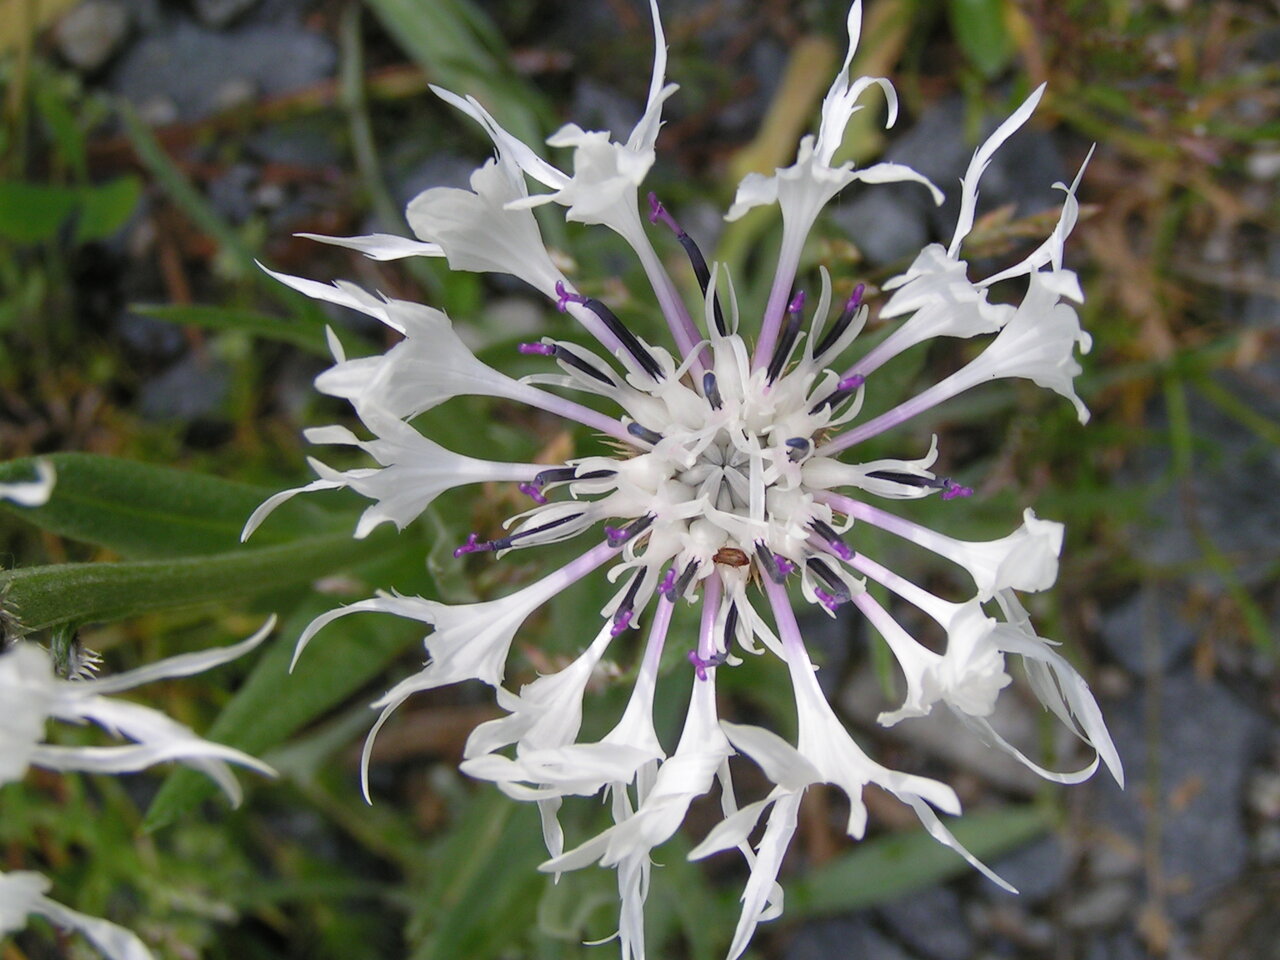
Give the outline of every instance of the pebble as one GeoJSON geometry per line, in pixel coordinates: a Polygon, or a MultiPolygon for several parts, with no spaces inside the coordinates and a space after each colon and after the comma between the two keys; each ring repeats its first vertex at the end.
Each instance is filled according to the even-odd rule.
{"type": "Polygon", "coordinates": [[[907,946],[929,960],[968,960],[974,949],[974,940],[959,896],[950,886],[936,886],[903,897],[879,908],[878,912],[890,930],[907,946]]]}
{"type": "Polygon", "coordinates": [[[217,28],[225,27],[253,8],[258,0],[194,0],[194,10],[201,21],[209,26],[217,28]]]}
{"type": "Polygon", "coordinates": [[[1140,677],[1152,672],[1164,673],[1185,657],[1196,641],[1201,624],[1191,619],[1185,611],[1187,592],[1184,586],[1166,582],[1146,584],[1130,597],[1103,615],[1099,634],[1108,653],[1133,674],[1140,677]]]}
{"type": "Polygon", "coordinates": [[[1263,751],[1264,721],[1217,682],[1202,680],[1186,669],[1160,679],[1158,689],[1148,686],[1125,699],[1101,705],[1129,778],[1129,790],[1122,792],[1109,778],[1095,777],[1090,786],[1095,823],[1119,832],[1138,850],[1145,849],[1153,801],[1159,814],[1159,855],[1169,914],[1177,921],[1194,918],[1215,893],[1240,876],[1249,863],[1250,841],[1244,820],[1246,773],[1263,751]],[[1150,755],[1158,759],[1156,770],[1149,770],[1144,760],[1150,755]],[[1153,797],[1148,782],[1153,772],[1158,776],[1153,797]],[[1160,699],[1154,704],[1147,701],[1154,694],[1160,699]]]}
{"type": "Polygon", "coordinates": [[[858,960],[920,960],[878,931],[864,913],[809,923],[797,931],[783,954],[784,960],[831,960],[848,957],[858,960]]]}
{"type": "Polygon", "coordinates": [[[219,94],[231,80],[249,84],[262,96],[270,97],[313,85],[333,75],[338,57],[332,39],[322,34],[301,28],[251,24],[231,31],[215,32],[188,21],[179,21],[168,31],[147,36],[131,47],[113,69],[108,85],[126,99],[138,105],[162,92],[175,104],[180,119],[193,122],[220,110],[219,94]]]}
{"type": "Polygon", "coordinates": [[[1075,897],[1063,912],[1061,921],[1067,926],[1074,929],[1092,929],[1110,927],[1132,913],[1136,900],[1136,889],[1132,883],[1122,880],[1112,880],[1094,887],[1075,897]]]}
{"type": "Polygon", "coordinates": [[[54,31],[54,40],[59,52],[68,63],[85,73],[91,73],[104,65],[120,50],[130,31],[130,17],[125,5],[117,0],[86,0],[60,19],[54,31]]]}

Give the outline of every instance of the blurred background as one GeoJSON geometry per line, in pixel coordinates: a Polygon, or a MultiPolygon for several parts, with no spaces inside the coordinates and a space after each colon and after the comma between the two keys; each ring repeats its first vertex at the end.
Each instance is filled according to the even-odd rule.
{"type": "MultiPolygon", "coordinates": [[[[302,428],[345,421],[346,411],[313,392],[328,322],[354,354],[386,348],[385,330],[294,296],[253,264],[324,280],[340,278],[445,309],[484,359],[530,373],[514,342],[567,329],[547,303],[512,280],[449,272],[428,261],[381,264],[292,234],[406,233],[403,205],[426,186],[460,185],[492,150],[476,126],[429,94],[428,82],[477,96],[517,135],[535,144],[568,120],[625,137],[644,105],[653,57],[648,11],[638,0],[0,0],[0,458],[92,453],[125,460],[59,457],[61,507],[0,513],[4,568],[93,563],[136,578],[143,562],[166,565],[143,599],[79,604],[74,567],[57,567],[67,607],[33,598],[5,616],[61,649],[93,648],[114,670],[246,635],[272,610],[285,624],[260,662],[147,691],[175,717],[263,756],[285,774],[233,812],[180,774],[107,779],[32,775],[0,790],[0,869],[46,872],[61,902],[134,928],[161,957],[466,959],[612,957],[617,946],[581,947],[615,929],[614,874],[598,869],[547,882],[535,814],[455,772],[466,733],[493,714],[488,690],[453,689],[409,703],[378,740],[371,808],[359,796],[356,761],[374,697],[421,662],[420,631],[385,618],[348,618],[317,639],[292,679],[283,673],[297,632],[316,613],[384,586],[456,601],[503,594],[544,568],[545,555],[456,564],[448,554],[470,529],[490,530],[518,504],[512,489],[455,492],[405,535],[349,541],[357,500],[334,496],[282,512],[241,552],[238,524],[268,492],[307,480],[302,428]]],[[[1126,792],[1099,776],[1082,787],[1045,786],[939,720],[875,727],[897,683],[881,641],[852,615],[806,622],[828,694],[878,761],[953,782],[970,814],[956,832],[1023,893],[1008,897],[920,833],[913,814],[872,790],[870,838],[848,842],[838,795],[811,788],[784,872],[786,915],[760,929],[749,956],[771,960],[1076,960],[1280,958],[1280,705],[1275,636],[1280,618],[1280,9],[1274,1],[869,0],[856,72],[890,76],[903,103],[899,123],[885,133],[874,95],[849,128],[848,157],[906,162],[953,195],[974,147],[1041,80],[1050,86],[1036,118],[1001,151],[983,180],[979,224],[965,251],[979,276],[1021,258],[1055,223],[1061,193],[1095,143],[1067,256],[1087,291],[1081,319],[1095,341],[1078,386],[1094,417],[1082,428],[1067,403],[1024,382],[971,393],[895,435],[877,455],[918,456],[938,432],[944,470],[978,491],[962,504],[921,503],[911,516],[960,537],[1003,537],[1026,507],[1069,525],[1059,585],[1030,605],[1040,627],[1091,680],[1129,773],[1126,792]]],[[[649,183],[708,254],[732,264],[745,319],[760,313],[779,234],[772,210],[726,228],[721,217],[742,174],[789,163],[845,50],[843,1],[664,0],[672,98],[649,183]]],[[[906,185],[846,190],[816,233],[805,262],[831,270],[837,290],[869,283],[874,333],[878,287],[927,242],[950,237],[956,210],[906,185]]],[[[651,957],[723,956],[746,872],[729,856],[690,866],[683,856],[715,820],[713,799],[661,853],[650,901],[651,957]]],[[[495,458],[566,457],[597,442],[529,412],[468,397],[423,416],[423,431],[454,449],[495,458]]],[[[642,275],[612,238],[544,221],[544,233],[575,279],[661,343],[642,275]]],[[[590,638],[604,583],[561,598],[517,638],[508,686],[564,665],[590,638]]],[[[777,664],[750,664],[726,684],[722,715],[793,731],[791,696],[777,664]]],[[[1077,760],[1018,680],[1002,699],[997,725],[1016,743],[1066,769],[1077,760]]],[[[902,397],[956,368],[974,349],[964,341],[919,348],[891,368],[902,397]]],[[[4,960],[88,955],[38,923],[0,948],[4,960]]],[[[623,704],[631,662],[622,658],[588,704],[588,735],[623,704]]],[[[886,541],[876,554],[941,591],[957,587],[925,559],[886,541]]],[[[567,812],[572,837],[600,827],[598,803],[567,812]]],[[[681,692],[661,704],[666,734],[678,731],[681,692]]]]}

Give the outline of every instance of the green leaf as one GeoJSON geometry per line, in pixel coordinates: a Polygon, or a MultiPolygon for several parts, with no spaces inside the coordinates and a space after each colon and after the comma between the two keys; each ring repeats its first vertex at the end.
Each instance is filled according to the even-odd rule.
{"type": "Polygon", "coordinates": [[[420,885],[419,911],[410,919],[409,938],[417,944],[411,955],[412,960],[483,960],[514,955],[509,947],[534,924],[539,897],[549,878],[535,869],[546,857],[536,813],[531,804],[517,804],[486,785],[468,799],[450,834],[430,851],[420,885]]]}
{"type": "Polygon", "coordinates": [[[203,305],[133,305],[131,311],[178,325],[189,325],[217,331],[237,331],[256,337],[292,344],[326,359],[331,359],[323,329],[317,325],[283,318],[255,311],[203,305]]]}
{"type": "Polygon", "coordinates": [[[481,11],[469,0],[434,0],[429,4],[417,0],[366,0],[383,25],[399,44],[424,70],[432,81],[462,95],[475,95],[512,134],[537,150],[550,114],[541,98],[509,68],[511,59],[499,34],[481,11]]]}
{"type": "Polygon", "coordinates": [[[1006,28],[1004,0],[948,0],[948,10],[957,41],[966,57],[983,76],[989,79],[1001,73],[1011,62],[1014,50],[1011,38],[1006,28]]]}
{"type": "Polygon", "coordinates": [[[76,225],[76,242],[81,243],[111,236],[121,228],[136,209],[141,193],[142,185],[140,180],[133,176],[124,176],[97,186],[81,188],[79,200],[80,204],[79,218],[76,225]]]}
{"type": "MultiPolygon", "coordinates": [[[[249,514],[275,491],[199,474],[91,454],[63,453],[37,458],[52,463],[58,476],[51,499],[44,506],[28,509],[0,500],[0,509],[60,536],[105,547],[128,559],[181,557],[232,550],[238,546],[240,533],[249,514]]],[[[353,528],[353,519],[318,508],[314,503],[292,501],[283,505],[254,536],[254,543],[272,544],[323,531],[353,528]]],[[[29,458],[0,463],[0,483],[28,480],[35,474],[35,459],[29,458]]]]}
{"type": "MultiPolygon", "coordinates": [[[[388,615],[347,617],[330,624],[307,649],[292,673],[288,672],[296,638],[313,617],[334,605],[324,598],[313,598],[293,615],[281,630],[281,638],[270,646],[245,683],[205,734],[208,738],[259,756],[348,698],[384,670],[394,658],[422,637],[423,625],[388,615]]],[[[143,820],[143,830],[156,830],[174,821],[215,792],[209,779],[190,770],[177,769],[166,779],[143,820]]]]}
{"type": "Polygon", "coordinates": [[[0,237],[17,243],[32,244],[51,240],[76,208],[78,197],[75,189],[50,185],[8,181],[0,181],[0,237]]]}
{"type": "Polygon", "coordinates": [[[33,244],[52,240],[72,215],[77,217],[75,239],[79,242],[110,236],[120,228],[135,209],[141,192],[141,183],[136,177],[124,176],[99,185],[67,186],[0,180],[0,237],[19,243],[33,244]]]}
{"type": "MultiPolygon", "coordinates": [[[[842,913],[889,901],[970,870],[965,860],[921,830],[881,837],[861,843],[854,851],[827,863],[787,889],[787,916],[792,919],[842,913]]],[[[1024,805],[970,815],[948,825],[957,839],[979,859],[986,861],[1021,846],[1050,829],[1049,815],[1039,807],[1024,805]]]]}
{"type": "Polygon", "coordinates": [[[20,621],[16,632],[23,634],[69,625],[124,619],[160,610],[203,603],[229,601],[307,582],[356,564],[386,549],[387,537],[373,536],[362,542],[341,534],[296,540],[288,544],[238,549],[227,553],[177,559],[54,565],[23,568],[0,573],[0,595],[10,613],[20,621]]]}

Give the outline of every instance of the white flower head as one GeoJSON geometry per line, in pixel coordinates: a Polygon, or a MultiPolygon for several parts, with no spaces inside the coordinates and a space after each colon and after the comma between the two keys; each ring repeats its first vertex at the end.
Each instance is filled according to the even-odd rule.
{"type": "Polygon", "coordinates": [[[110,696],[156,680],[194,675],[237,658],[258,646],[274,628],[274,616],[258,632],[240,644],[172,657],[122,674],[87,680],[63,680],[55,676],[49,654],[31,643],[22,643],[0,657],[0,700],[7,706],[0,720],[0,784],[20,779],[31,764],[49,769],[113,774],[141,770],[161,762],[176,761],[209,775],[236,805],[243,792],[226,764],[234,764],[274,777],[273,769],[240,751],[202,739],[191,730],[157,710],[110,696]],[[75,723],[92,723],[132,743],[118,746],[94,747],[58,746],[44,741],[45,724],[50,718],[75,723]]]}
{"type": "Polygon", "coordinates": [[[776,202],[782,218],[781,251],[758,327],[743,320],[728,271],[711,262],[654,193],[647,196],[649,221],[675,234],[703,296],[686,304],[637,209],[671,87],[657,3],[651,1],[656,47],[645,113],[626,141],[568,123],[547,142],[573,152],[570,174],[504,130],[475,99],[436,91],[483,127],[498,154],[474,174],[470,190],[429,189],[409,207],[417,241],[378,237],[339,241],[371,256],[444,255],[455,269],[505,272],[527,281],[578,322],[595,346],[544,337],[517,349],[547,362],[545,371],[516,381],[473,356],[442,311],[377,296],[352,286],[279,276],[302,293],[370,314],[402,338],[383,355],[348,359],[334,339],[334,365],[316,380],[320,391],[349,401],[369,437],[338,425],[310,431],[307,439],[363,449],[377,465],[340,471],[314,460],[317,480],[273,496],[249,521],[250,530],[278,503],[300,492],[348,487],[372,501],[355,533],[389,520],[402,528],[446,488],[489,481],[514,482],[531,503],[500,526],[473,533],[454,551],[460,564],[500,560],[509,552],[570,540],[585,542],[576,560],[507,596],[454,606],[424,598],[382,594],[318,617],[299,641],[298,652],[333,618],[363,611],[390,613],[427,624],[425,665],[379,699],[374,733],[411,694],[474,679],[493,687],[504,715],[477,728],[468,742],[462,770],[540,808],[549,874],[599,864],[617,869],[621,906],[618,934],[624,960],[644,956],[643,906],[651,877],[651,852],[678,831],[694,798],[718,790],[724,817],[694,854],[738,848],[751,871],[729,957],[743,953],[757,924],[778,915],[784,900],[777,878],[804,792],[811,783],[833,783],[850,798],[849,834],[857,839],[868,827],[863,788],[874,783],[911,808],[931,835],[1001,884],[958,843],[941,818],[960,811],[950,786],[879,765],[854,741],[820,690],[787,590],[824,612],[852,604],[880,632],[903,669],[908,695],[885,723],[923,715],[942,703],[997,748],[1012,750],[987,722],[1010,679],[1009,660],[1021,659],[1037,695],[1119,775],[1119,764],[1087,687],[1029,626],[1013,591],[1043,591],[1055,583],[1065,528],[1027,509],[1019,529],[996,541],[964,542],[882,509],[876,501],[962,500],[974,490],[941,472],[937,437],[923,456],[858,455],[849,451],[962,391],[1007,376],[1029,379],[1082,405],[1074,391],[1075,351],[1089,348],[1071,301],[1080,302],[1078,282],[1062,263],[1062,247],[1078,215],[1075,178],[1052,236],[1018,265],[983,281],[972,279],[959,251],[976,217],[979,180],[993,153],[1028,120],[1042,92],[1037,90],[976,152],[961,185],[961,214],[950,246],[930,245],[886,289],[881,317],[893,325],[879,346],[861,350],[858,338],[869,312],[862,283],[836,297],[824,270],[810,296],[797,283],[802,248],[825,205],[850,183],[919,182],[941,201],[938,189],[906,165],[836,162],[847,126],[871,86],[884,92],[892,125],[897,103],[888,80],[853,76],[862,5],[849,9],[847,55],[822,104],[817,132],[802,139],[794,165],[743,180],[728,218],[776,202]],[[607,437],[607,450],[552,464],[510,464],[461,456],[426,438],[410,420],[460,395],[491,396],[545,410],[607,437]],[[671,337],[666,346],[648,339],[556,271],[529,208],[553,203],[570,220],[616,230],[637,254],[671,337]],[[599,569],[613,586],[594,639],[581,637],[576,660],[513,691],[504,673],[512,642],[527,619],[558,592],[599,569]],[[794,745],[763,728],[721,722],[716,712],[715,677],[751,655],[779,661],[793,689],[800,732],[794,745]],[[907,348],[937,338],[992,338],[982,353],[951,376],[876,417],[863,416],[863,401],[879,389],[880,367],[907,348]],[[904,582],[862,552],[864,524],[879,527],[958,566],[977,588],[970,604],[952,604],[904,582]],[[588,683],[606,658],[629,659],[613,641],[648,621],[630,701],[608,735],[581,740],[588,683]],[[662,670],[674,610],[689,603],[701,608],[698,635],[688,640],[686,679],[694,688],[679,743],[667,749],[654,730],[654,702],[669,686],[662,670]],[[866,578],[881,583],[940,623],[948,645],[937,654],[916,641],[865,591],[866,578]],[[593,838],[568,843],[557,815],[569,797],[604,794],[614,825],[593,838]],[[738,808],[729,758],[737,752],[758,763],[775,787],[764,797],[738,808]],[[1027,293],[1019,304],[991,303],[992,283],[1025,278],[1027,293]],[[1004,620],[987,615],[985,602],[1000,604],[1004,620]],[[589,394],[590,406],[567,398],[565,391],[589,394]],[[751,843],[752,829],[767,815],[763,836],[751,843]]]}

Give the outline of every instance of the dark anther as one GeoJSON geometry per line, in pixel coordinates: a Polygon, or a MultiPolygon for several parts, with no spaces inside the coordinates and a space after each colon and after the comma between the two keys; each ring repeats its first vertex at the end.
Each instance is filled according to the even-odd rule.
{"type": "Polygon", "coordinates": [[[959,484],[949,477],[940,479],[924,477],[914,474],[892,471],[872,471],[867,474],[868,477],[918,488],[942,490],[942,499],[947,500],[971,496],[973,492],[972,488],[959,484]]]}
{"type": "Polygon", "coordinates": [[[724,630],[723,646],[726,651],[730,649],[731,643],[736,634],[736,630],[739,618],[739,614],[736,603],[731,603],[727,612],[724,630]]]}
{"type": "Polygon", "coordinates": [[[703,388],[705,397],[711,405],[713,409],[720,409],[723,404],[721,395],[718,389],[717,380],[715,374],[710,371],[706,371],[703,376],[703,388]]]}
{"type": "Polygon", "coordinates": [[[851,594],[847,585],[825,562],[818,558],[812,557],[806,561],[806,565],[823,584],[838,603],[848,602],[851,598],[851,594]]]}
{"type": "Polygon", "coordinates": [[[788,459],[793,462],[799,462],[809,455],[812,447],[811,441],[805,438],[799,437],[786,439],[785,444],[788,448],[788,459]]]}
{"type": "MultiPolygon", "coordinates": [[[[697,561],[690,561],[678,578],[672,576],[669,584],[665,578],[660,589],[664,596],[673,603],[685,593],[697,569],[697,561]]],[[[671,573],[675,573],[673,568],[671,573]]]]}
{"type": "Polygon", "coordinates": [[[611,377],[594,365],[568,348],[557,344],[554,349],[554,355],[557,359],[604,384],[611,387],[615,387],[616,383],[611,377]]]}
{"type": "Polygon", "coordinates": [[[611,636],[617,636],[630,625],[634,615],[634,606],[636,597],[643,578],[643,570],[638,570],[632,578],[631,582],[619,606],[612,616],[613,626],[611,630],[611,636]]]}
{"type": "Polygon", "coordinates": [[[825,407],[829,406],[833,409],[849,397],[860,387],[865,383],[865,379],[862,375],[854,374],[839,381],[835,390],[809,410],[810,415],[815,415],[825,407]]]}
{"type": "Polygon", "coordinates": [[[786,577],[794,570],[791,562],[773,553],[764,541],[755,542],[757,560],[767,576],[776,583],[780,584],[785,582],[786,577]]]}
{"type": "Polygon", "coordinates": [[[767,369],[767,381],[771,383],[777,379],[790,355],[799,334],[802,321],[805,298],[803,291],[799,291],[788,306],[786,320],[767,369]]]}
{"type": "Polygon", "coordinates": [[[846,304],[844,310],[836,322],[824,335],[822,339],[814,350],[815,359],[822,356],[833,347],[847,329],[861,305],[865,284],[858,283],[846,304]]]}
{"type": "Polygon", "coordinates": [[[467,542],[453,551],[455,558],[474,552],[493,552],[507,549],[520,540],[549,531],[581,518],[582,514],[578,513],[561,517],[536,527],[523,530],[508,536],[485,542],[480,542],[475,534],[469,535],[467,542]]]}
{"type": "Polygon", "coordinates": [[[619,547],[631,540],[646,530],[655,521],[655,516],[651,514],[632,521],[624,527],[620,528],[605,526],[606,539],[610,547],[619,547]]]}
{"type": "Polygon", "coordinates": [[[633,422],[627,425],[627,430],[631,435],[652,445],[657,445],[663,438],[661,434],[635,422],[633,422]]]}
{"type": "Polygon", "coordinates": [[[841,559],[847,561],[853,558],[853,552],[834,529],[821,520],[815,518],[811,520],[810,526],[819,537],[824,540],[836,555],[841,559]]]}
{"type": "MultiPolygon", "coordinates": [[[[705,258],[695,242],[680,226],[658,199],[655,193],[650,192],[648,196],[650,207],[650,222],[661,222],[672,230],[686,252],[705,298],[710,284],[710,273],[705,258]]],[[[728,333],[718,295],[713,299],[713,313],[717,331],[722,337],[728,333]]]]}
{"type": "Polygon", "coordinates": [[[568,303],[578,303],[597,315],[607,328],[619,341],[640,367],[655,380],[660,380],[663,376],[661,368],[656,360],[629,328],[625,326],[613,312],[599,300],[569,292],[562,281],[557,281],[555,289],[558,296],[558,306],[563,311],[568,303]]]}

